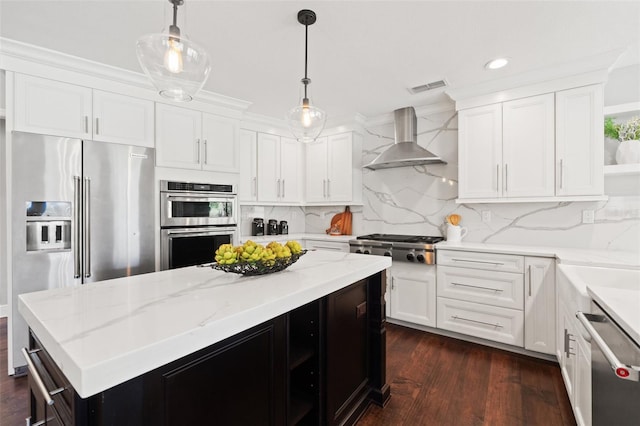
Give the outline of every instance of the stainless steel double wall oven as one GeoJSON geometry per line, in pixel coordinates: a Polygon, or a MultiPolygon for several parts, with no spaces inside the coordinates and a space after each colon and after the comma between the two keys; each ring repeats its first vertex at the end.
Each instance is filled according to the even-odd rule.
{"type": "Polygon", "coordinates": [[[160,182],[161,216],[161,270],[171,269],[212,262],[214,258],[214,252],[221,244],[230,243],[235,244],[237,228],[237,195],[232,185],[165,181],[160,182]]]}

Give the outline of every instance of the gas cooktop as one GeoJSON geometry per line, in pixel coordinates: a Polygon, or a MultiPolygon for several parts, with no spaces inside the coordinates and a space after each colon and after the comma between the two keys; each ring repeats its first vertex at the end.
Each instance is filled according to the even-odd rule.
{"type": "Polygon", "coordinates": [[[409,235],[387,234],[377,234],[372,234],[360,236],[357,237],[358,240],[366,240],[386,242],[416,243],[421,244],[434,244],[444,240],[444,238],[440,236],[421,236],[409,235]]]}
{"type": "Polygon", "coordinates": [[[402,261],[415,262],[420,264],[431,265],[435,263],[435,253],[433,245],[445,239],[440,236],[423,236],[409,235],[387,234],[371,234],[359,236],[355,239],[349,241],[350,247],[350,252],[372,255],[379,255],[392,257],[393,261],[402,261]]]}

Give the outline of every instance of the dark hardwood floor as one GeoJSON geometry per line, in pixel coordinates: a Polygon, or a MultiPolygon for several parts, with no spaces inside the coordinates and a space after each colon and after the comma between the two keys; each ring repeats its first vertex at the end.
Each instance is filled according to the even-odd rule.
{"type": "Polygon", "coordinates": [[[359,421],[357,426],[382,425],[396,426],[439,425],[465,426],[470,425],[545,425],[575,425],[575,421],[561,375],[557,364],[463,341],[394,325],[387,324],[387,380],[391,388],[391,399],[384,409],[374,405],[370,406],[359,421]]]}
{"type": "Polygon", "coordinates": [[[0,425],[3,426],[25,425],[25,417],[28,417],[28,390],[27,377],[14,378],[7,375],[7,318],[0,318],[0,425]]]}
{"type": "MultiPolygon", "coordinates": [[[[575,425],[574,419],[557,364],[518,355],[503,351],[390,324],[387,330],[387,380],[391,387],[392,398],[385,409],[371,405],[357,424],[358,426],[379,425],[453,425],[457,426],[476,425],[575,425]]],[[[6,375],[7,367],[7,319],[0,318],[0,426],[24,426],[28,410],[27,378],[23,377],[15,379],[6,375]]]]}

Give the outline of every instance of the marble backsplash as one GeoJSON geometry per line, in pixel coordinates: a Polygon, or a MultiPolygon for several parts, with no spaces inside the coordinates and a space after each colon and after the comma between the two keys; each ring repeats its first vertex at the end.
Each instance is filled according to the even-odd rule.
{"type": "MultiPolygon", "coordinates": [[[[445,217],[453,212],[462,216],[461,225],[467,227],[469,232],[464,241],[475,242],[550,246],[592,249],[604,249],[640,252],[640,183],[638,178],[611,183],[607,177],[609,201],[589,202],[487,204],[456,204],[457,186],[457,117],[454,111],[418,116],[418,141],[420,145],[441,156],[448,164],[363,171],[363,207],[352,207],[354,234],[385,233],[428,235],[441,235],[445,217]],[[582,224],[582,210],[595,210],[594,224],[582,224]],[[482,222],[482,211],[490,212],[490,222],[482,222]]],[[[393,142],[393,123],[367,128],[363,143],[363,164],[368,163],[393,142]]],[[[333,215],[343,210],[344,206],[332,207],[308,207],[304,209],[306,232],[325,232],[333,215]]]]}

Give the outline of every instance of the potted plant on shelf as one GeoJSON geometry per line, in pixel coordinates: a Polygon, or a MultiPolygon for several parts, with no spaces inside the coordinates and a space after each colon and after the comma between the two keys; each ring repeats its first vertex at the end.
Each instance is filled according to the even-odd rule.
{"type": "Polygon", "coordinates": [[[604,124],[604,133],[607,137],[621,141],[616,152],[616,163],[621,164],[640,163],[640,117],[633,117],[626,122],[621,124],[615,123],[611,117],[606,117],[604,124]]]}

